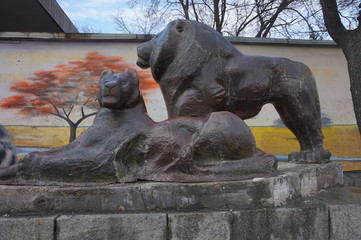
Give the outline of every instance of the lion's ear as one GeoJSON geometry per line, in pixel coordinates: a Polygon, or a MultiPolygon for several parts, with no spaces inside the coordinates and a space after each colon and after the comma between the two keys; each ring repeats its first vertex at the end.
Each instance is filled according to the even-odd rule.
{"type": "Polygon", "coordinates": [[[111,70],[104,70],[101,75],[100,77],[100,81],[101,80],[110,76],[110,75],[114,75],[113,71],[111,70]]]}
{"type": "Polygon", "coordinates": [[[179,18],[176,22],[175,27],[178,32],[182,32],[184,29],[184,21],[180,19],[179,18]]]}

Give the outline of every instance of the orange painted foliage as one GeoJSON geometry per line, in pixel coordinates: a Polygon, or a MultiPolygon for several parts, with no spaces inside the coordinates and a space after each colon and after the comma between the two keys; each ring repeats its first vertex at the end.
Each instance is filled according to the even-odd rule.
{"type": "MultiPolygon", "coordinates": [[[[86,54],[84,60],[74,61],[70,61],[65,64],[60,64],[55,66],[54,70],[34,72],[32,76],[26,81],[22,81],[14,82],[10,89],[15,95],[2,99],[0,107],[6,109],[19,109],[19,114],[33,115],[48,114],[53,114],[59,117],[60,114],[65,113],[67,119],[75,107],[82,107],[83,111],[93,112],[97,109],[98,105],[95,100],[98,90],[98,81],[102,71],[110,69],[117,73],[123,72],[128,68],[136,66],[125,62],[122,57],[102,55],[98,52],[93,51],[86,54]]],[[[152,78],[150,72],[145,70],[138,70],[140,81],[140,88],[143,93],[158,87],[152,78]]]]}

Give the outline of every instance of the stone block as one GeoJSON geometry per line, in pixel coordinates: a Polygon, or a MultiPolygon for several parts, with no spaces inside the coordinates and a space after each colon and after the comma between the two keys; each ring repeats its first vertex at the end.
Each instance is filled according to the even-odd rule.
{"type": "Polygon", "coordinates": [[[168,214],[168,219],[169,239],[176,240],[211,240],[231,240],[231,230],[232,214],[229,212],[205,212],[203,213],[190,213],[168,214]]]}
{"type": "Polygon", "coordinates": [[[272,181],[273,186],[272,188],[273,192],[272,195],[273,197],[272,202],[273,200],[272,206],[279,206],[286,203],[288,200],[301,196],[300,193],[301,180],[299,176],[300,175],[296,175],[289,173],[282,175],[274,178],[273,183],[272,181]]]}
{"type": "Polygon", "coordinates": [[[338,163],[331,163],[327,164],[321,165],[321,167],[316,169],[317,173],[317,190],[325,189],[331,187],[344,184],[343,183],[343,174],[342,165],[338,163]]]}
{"type": "Polygon", "coordinates": [[[25,240],[23,239],[29,240],[33,239],[40,240],[49,240],[54,239],[54,229],[55,217],[6,217],[2,216],[4,217],[0,217],[0,240],[25,240]]]}
{"type": "Polygon", "coordinates": [[[329,205],[330,211],[330,240],[357,240],[361,239],[361,205],[348,204],[348,205],[329,205]]]}
{"type": "Polygon", "coordinates": [[[361,187],[361,171],[352,171],[348,172],[344,172],[343,179],[344,177],[344,186],[348,186],[361,187]]]}
{"type": "Polygon", "coordinates": [[[291,208],[285,207],[272,209],[254,210],[247,210],[234,212],[234,219],[232,227],[232,240],[271,240],[275,239],[282,240],[305,240],[303,239],[312,240],[328,239],[328,212],[327,207],[317,206],[313,207],[299,207],[291,208]]]}
{"type": "Polygon", "coordinates": [[[75,240],[81,240],[85,239],[90,240],[101,240],[105,239],[112,240],[144,240],[155,239],[159,240],[166,239],[166,224],[167,226],[166,214],[161,214],[156,213],[152,214],[118,214],[96,215],[86,215],[64,216],[59,217],[56,222],[56,230],[57,240],[66,240],[70,239],[75,240]]]}

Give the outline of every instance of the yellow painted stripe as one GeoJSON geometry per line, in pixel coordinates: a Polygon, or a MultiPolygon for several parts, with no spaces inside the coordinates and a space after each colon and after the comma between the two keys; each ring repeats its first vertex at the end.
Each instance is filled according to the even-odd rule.
{"type": "MultiPolygon", "coordinates": [[[[22,147],[32,147],[49,148],[62,146],[67,144],[70,134],[70,127],[38,127],[34,126],[30,127],[26,126],[5,126],[5,127],[11,136],[15,146],[22,147]]],[[[85,131],[87,128],[78,128],[77,135],[78,135],[85,131]]]]}
{"type": "MultiPolygon", "coordinates": [[[[13,139],[15,145],[21,147],[43,147],[48,148],[61,146],[67,144],[69,135],[69,127],[37,127],[15,126],[6,126],[6,127],[13,139]]],[[[323,128],[325,149],[332,151],[332,156],[340,158],[352,158],[361,159],[361,137],[356,125],[344,125],[340,126],[328,126],[323,128]]],[[[290,152],[299,151],[299,145],[297,140],[288,128],[274,127],[250,127],[255,137],[257,145],[259,148],[269,153],[277,155],[286,155],[290,152]]],[[[341,161],[345,171],[357,170],[361,170],[361,161],[341,161]]],[[[86,130],[86,128],[78,128],[78,135],[86,130]]]]}
{"type": "Polygon", "coordinates": [[[335,161],[341,163],[342,165],[343,171],[360,171],[361,169],[361,161],[335,161]]]}
{"type": "MultiPolygon", "coordinates": [[[[333,157],[350,158],[361,158],[361,137],[356,125],[348,126],[329,126],[322,129],[324,136],[324,144],[325,148],[331,151],[333,157]]],[[[259,148],[267,152],[278,155],[286,155],[290,152],[295,151],[299,151],[299,145],[297,139],[288,128],[272,127],[250,127],[255,137],[257,145],[259,148]]]]}

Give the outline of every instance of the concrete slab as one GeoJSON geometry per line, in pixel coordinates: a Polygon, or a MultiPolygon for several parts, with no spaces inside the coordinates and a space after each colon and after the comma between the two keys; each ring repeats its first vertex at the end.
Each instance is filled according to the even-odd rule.
{"type": "Polygon", "coordinates": [[[239,181],[204,183],[177,183],[155,182],[141,182],[126,184],[113,184],[88,186],[84,185],[50,186],[34,186],[0,185],[0,214],[11,214],[38,213],[107,213],[181,211],[195,211],[204,209],[219,210],[237,210],[264,207],[272,207],[284,205],[287,201],[312,194],[324,188],[342,184],[342,169],[340,164],[336,163],[324,164],[301,165],[290,163],[282,162],[278,165],[280,173],[276,176],[239,181]]]}

